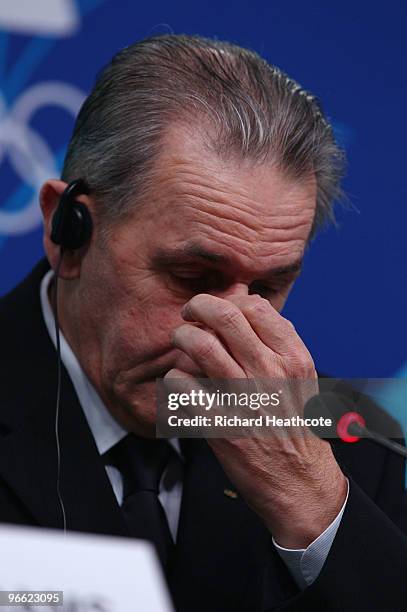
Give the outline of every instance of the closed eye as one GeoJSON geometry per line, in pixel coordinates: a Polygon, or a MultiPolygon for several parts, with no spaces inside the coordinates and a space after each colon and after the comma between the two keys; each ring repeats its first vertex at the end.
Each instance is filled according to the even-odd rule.
{"type": "MultiPolygon", "coordinates": [[[[205,273],[201,274],[185,273],[172,273],[171,276],[174,282],[188,290],[199,292],[208,292],[221,289],[225,289],[228,285],[228,281],[223,276],[216,273],[205,273]]],[[[253,282],[249,288],[249,294],[257,294],[264,298],[269,299],[277,294],[281,289],[281,287],[276,287],[259,282],[253,282]]]]}
{"type": "Polygon", "coordinates": [[[170,276],[172,281],[179,285],[191,290],[195,290],[201,292],[209,291],[221,287],[225,282],[224,278],[219,273],[212,271],[200,273],[196,271],[189,271],[170,272],[170,276]]]}
{"type": "MultiPolygon", "coordinates": [[[[195,293],[209,293],[213,291],[225,290],[228,286],[232,284],[233,280],[221,272],[213,269],[198,270],[185,268],[178,270],[178,269],[167,272],[171,282],[184,291],[195,293]]],[[[281,276],[266,282],[262,280],[255,281],[250,284],[248,294],[257,294],[266,299],[271,299],[276,296],[284,293],[295,279],[296,274],[290,274],[281,276]]]]}

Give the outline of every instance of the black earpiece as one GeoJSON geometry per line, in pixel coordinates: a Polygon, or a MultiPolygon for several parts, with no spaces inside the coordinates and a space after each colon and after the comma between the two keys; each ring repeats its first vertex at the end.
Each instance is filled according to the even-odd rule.
{"type": "Polygon", "coordinates": [[[67,186],[62,195],[52,220],[51,240],[56,244],[60,245],[62,249],[74,250],[84,246],[90,239],[93,225],[91,215],[86,205],[75,200],[75,197],[82,194],[89,194],[89,190],[85,182],[81,178],[73,181],[67,186]]]}

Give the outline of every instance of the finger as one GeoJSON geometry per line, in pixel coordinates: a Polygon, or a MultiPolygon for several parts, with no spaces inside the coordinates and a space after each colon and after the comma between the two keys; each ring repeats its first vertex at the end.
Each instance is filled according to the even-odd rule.
{"type": "Polygon", "coordinates": [[[257,295],[236,295],[226,298],[239,308],[256,334],[262,341],[262,342],[276,353],[282,356],[290,355],[294,352],[303,352],[309,355],[307,348],[298,334],[292,322],[286,319],[276,310],[272,306],[269,301],[257,295]]]}
{"type": "Polygon", "coordinates": [[[191,374],[197,378],[205,378],[206,374],[199,370],[197,365],[186,353],[182,351],[178,351],[178,354],[174,364],[174,368],[180,370],[185,373],[191,374]]]}
{"type": "Polygon", "coordinates": [[[264,352],[266,348],[259,338],[242,312],[236,305],[229,301],[209,294],[197,294],[183,307],[182,316],[187,321],[198,321],[211,328],[225,345],[235,361],[240,365],[243,370],[247,367],[252,370],[260,359],[264,359],[264,352]]]}
{"type": "MultiPolygon", "coordinates": [[[[170,406],[169,401],[172,395],[179,397],[180,395],[192,397],[192,391],[198,392],[202,387],[194,376],[177,368],[174,368],[167,372],[163,379],[165,394],[166,408],[170,406]]],[[[192,403],[183,403],[177,406],[178,413],[193,416],[197,410],[192,403]]]]}
{"type": "Polygon", "coordinates": [[[197,379],[192,375],[177,368],[173,368],[168,372],[166,374],[163,378],[164,387],[167,393],[167,394],[172,393],[184,393],[191,394],[191,391],[195,390],[199,390],[201,387],[197,379]]]}
{"type": "Polygon", "coordinates": [[[245,377],[245,373],[235,360],[230,355],[220,341],[214,334],[195,326],[186,324],[179,327],[174,331],[172,339],[175,346],[184,351],[205,375],[211,378],[241,378],[245,377]]]}

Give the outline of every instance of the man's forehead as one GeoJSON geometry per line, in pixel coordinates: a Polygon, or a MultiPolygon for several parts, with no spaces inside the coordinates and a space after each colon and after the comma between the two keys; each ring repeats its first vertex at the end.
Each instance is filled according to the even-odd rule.
{"type": "Polygon", "coordinates": [[[311,177],[295,178],[289,177],[277,166],[270,162],[259,164],[246,160],[221,160],[198,141],[192,142],[190,137],[178,133],[175,138],[162,153],[155,168],[153,193],[142,214],[146,239],[149,243],[149,250],[159,265],[185,261],[186,257],[217,266],[240,265],[241,269],[274,270],[280,267],[297,266],[302,257],[312,224],[315,211],[316,197],[315,180],[311,177]]]}
{"type": "Polygon", "coordinates": [[[315,212],[316,200],[315,182],[311,180],[300,180],[288,178],[278,168],[251,166],[216,166],[212,160],[207,161],[203,158],[199,164],[194,161],[172,160],[155,185],[150,212],[157,220],[166,218],[169,226],[177,225],[180,231],[179,223],[184,224],[187,232],[199,227],[204,233],[206,227],[220,232],[224,231],[232,237],[250,241],[259,239],[267,242],[271,234],[275,235],[280,230],[297,233],[299,228],[303,229],[303,240],[307,240],[315,212]]]}
{"type": "Polygon", "coordinates": [[[161,145],[161,150],[155,161],[154,181],[158,190],[162,189],[182,195],[183,191],[192,192],[203,189],[211,196],[222,198],[230,195],[247,202],[249,206],[264,203],[267,207],[273,194],[285,205],[294,201],[290,196],[290,192],[297,194],[300,190],[303,195],[311,196],[311,207],[315,205],[316,187],[315,175],[310,172],[299,178],[291,176],[284,170],[276,157],[270,156],[261,161],[256,160],[237,152],[221,153],[217,152],[216,145],[204,129],[204,124],[192,127],[186,124],[172,123],[165,129],[161,145]]]}

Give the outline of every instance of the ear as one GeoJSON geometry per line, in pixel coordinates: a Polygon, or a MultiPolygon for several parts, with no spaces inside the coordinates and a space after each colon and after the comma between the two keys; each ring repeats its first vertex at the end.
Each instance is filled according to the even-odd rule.
{"type": "MultiPolygon", "coordinates": [[[[60,256],[60,246],[55,244],[50,238],[52,229],[52,220],[59,203],[61,197],[68,184],[63,181],[51,179],[45,182],[42,187],[40,193],[40,204],[44,221],[44,228],[43,241],[44,249],[51,267],[55,272],[60,256]]],[[[66,250],[62,262],[59,273],[60,277],[67,280],[78,278],[80,274],[83,257],[88,247],[86,246],[77,250],[66,250]]],[[[90,198],[85,195],[77,196],[76,200],[80,201],[89,206],[90,202],[90,198]]]]}

